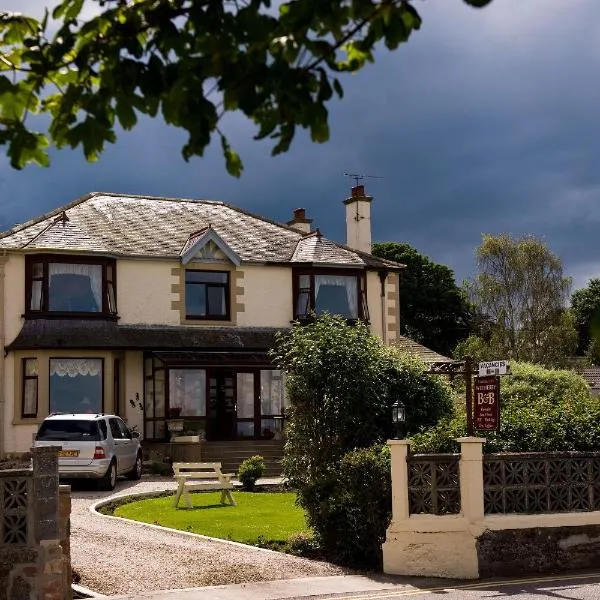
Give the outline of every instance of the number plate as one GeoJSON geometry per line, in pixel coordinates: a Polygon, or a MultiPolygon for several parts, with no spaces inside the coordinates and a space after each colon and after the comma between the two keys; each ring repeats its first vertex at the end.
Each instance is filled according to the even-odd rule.
{"type": "Polygon", "coordinates": [[[58,454],[59,457],[78,457],[79,455],[79,450],[60,450],[58,454]]]}

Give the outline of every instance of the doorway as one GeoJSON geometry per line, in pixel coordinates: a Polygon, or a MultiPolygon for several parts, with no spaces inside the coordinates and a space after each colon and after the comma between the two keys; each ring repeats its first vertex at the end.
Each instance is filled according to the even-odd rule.
{"type": "Polygon", "coordinates": [[[235,372],[231,370],[214,369],[209,372],[208,383],[208,398],[206,434],[207,440],[221,440],[234,439],[236,436],[237,414],[235,382],[235,372]]]}

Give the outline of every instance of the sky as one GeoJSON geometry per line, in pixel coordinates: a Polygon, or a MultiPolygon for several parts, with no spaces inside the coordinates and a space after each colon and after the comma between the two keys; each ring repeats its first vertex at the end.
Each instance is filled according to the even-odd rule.
{"type": "MultiPolygon", "coordinates": [[[[31,166],[21,171],[12,170],[3,155],[0,159],[0,226],[1,230],[67,203],[92,190],[221,200],[281,222],[291,220],[293,208],[303,207],[326,237],[345,242],[344,201],[353,185],[344,172],[376,175],[380,178],[364,180],[367,192],[372,195],[373,240],[408,242],[435,261],[452,267],[459,282],[475,273],[474,253],[483,233],[536,234],[562,259],[566,273],[574,278],[574,289],[584,286],[590,277],[600,276],[600,26],[599,0],[496,0],[482,11],[471,8],[459,0],[418,0],[414,3],[423,18],[423,28],[395,52],[379,51],[374,62],[358,74],[342,77],[346,97],[330,103],[330,141],[316,145],[302,132],[286,155],[271,158],[269,142],[253,142],[254,126],[236,114],[227,119],[223,127],[245,163],[245,172],[239,180],[227,175],[217,142],[204,157],[185,162],[179,153],[185,135],[157,120],[145,120],[107,149],[98,163],[87,164],[80,150],[53,152],[51,168],[31,166]]],[[[33,14],[57,3],[44,0],[4,0],[2,8],[33,14]]]]}

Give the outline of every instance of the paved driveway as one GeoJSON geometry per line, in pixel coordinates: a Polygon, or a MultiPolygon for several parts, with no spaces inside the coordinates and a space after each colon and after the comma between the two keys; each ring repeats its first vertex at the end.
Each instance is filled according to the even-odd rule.
{"type": "Polygon", "coordinates": [[[119,496],[134,491],[154,491],[174,488],[174,481],[166,479],[145,477],[139,482],[119,481],[114,493],[90,491],[76,487],[72,492],[71,547],[73,569],[81,576],[80,584],[93,590],[108,595],[224,584],[340,574],[342,570],[332,565],[250,547],[225,544],[211,541],[92,514],[88,508],[100,499],[119,496]]]}

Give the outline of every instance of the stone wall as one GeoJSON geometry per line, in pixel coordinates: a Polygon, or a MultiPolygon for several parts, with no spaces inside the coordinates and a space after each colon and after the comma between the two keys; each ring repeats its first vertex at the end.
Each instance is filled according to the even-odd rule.
{"type": "Polygon", "coordinates": [[[70,510],[70,491],[67,487],[59,492],[57,447],[34,448],[32,468],[4,470],[0,471],[0,600],[65,600],[72,599],[68,537],[69,532],[68,517],[70,510]]]}

